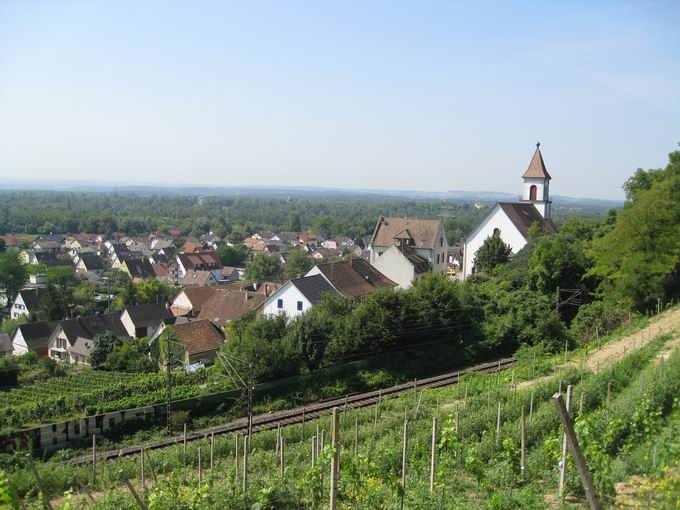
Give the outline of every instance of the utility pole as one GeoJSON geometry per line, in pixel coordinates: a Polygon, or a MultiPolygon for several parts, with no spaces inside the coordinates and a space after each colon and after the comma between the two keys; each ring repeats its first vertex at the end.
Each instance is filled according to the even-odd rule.
{"type": "Polygon", "coordinates": [[[167,401],[166,414],[167,422],[168,436],[171,437],[172,435],[172,387],[171,366],[169,354],[166,361],[167,381],[167,401]]]}

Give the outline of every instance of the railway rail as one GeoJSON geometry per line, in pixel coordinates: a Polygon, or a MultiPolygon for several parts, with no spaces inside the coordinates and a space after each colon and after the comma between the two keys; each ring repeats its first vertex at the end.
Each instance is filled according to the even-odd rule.
{"type": "MultiPolygon", "coordinates": [[[[263,414],[252,417],[252,432],[275,429],[279,427],[302,423],[308,420],[331,414],[334,408],[356,409],[375,405],[382,399],[395,397],[408,391],[426,388],[438,388],[457,384],[460,376],[472,373],[490,373],[499,372],[508,368],[517,362],[513,356],[477,365],[458,371],[367,392],[351,394],[316,402],[306,406],[263,414]]],[[[143,449],[158,449],[183,443],[185,436],[179,435],[143,445],[134,445],[121,449],[104,451],[96,454],[96,462],[138,454],[143,449]]],[[[228,423],[187,434],[187,442],[204,439],[212,434],[221,435],[248,432],[248,418],[242,418],[228,423]]],[[[92,463],[92,455],[88,454],[64,461],[78,465],[92,463]]]]}

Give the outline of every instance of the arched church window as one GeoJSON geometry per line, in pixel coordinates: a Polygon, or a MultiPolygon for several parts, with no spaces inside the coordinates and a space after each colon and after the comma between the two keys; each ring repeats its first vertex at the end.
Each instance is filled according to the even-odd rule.
{"type": "Polygon", "coordinates": [[[530,201],[535,202],[537,198],[537,186],[535,185],[531,185],[530,190],[530,201]]]}
{"type": "Polygon", "coordinates": [[[493,232],[493,236],[495,237],[499,237],[500,235],[500,229],[498,228],[494,228],[493,232]]]}

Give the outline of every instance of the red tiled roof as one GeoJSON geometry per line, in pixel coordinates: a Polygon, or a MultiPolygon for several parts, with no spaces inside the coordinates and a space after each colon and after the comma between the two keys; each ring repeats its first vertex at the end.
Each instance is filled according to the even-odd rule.
{"type": "Polygon", "coordinates": [[[202,353],[219,349],[224,340],[224,336],[221,331],[208,320],[199,320],[170,326],[173,330],[189,355],[202,353]]]}

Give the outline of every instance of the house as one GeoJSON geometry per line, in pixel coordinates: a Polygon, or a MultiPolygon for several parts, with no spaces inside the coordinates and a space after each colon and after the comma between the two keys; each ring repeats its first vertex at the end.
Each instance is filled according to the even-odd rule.
{"type": "Polygon", "coordinates": [[[57,323],[46,321],[40,321],[31,323],[19,324],[12,338],[12,347],[14,355],[21,355],[31,351],[35,352],[40,356],[47,356],[48,352],[48,341],[57,323]]]}
{"type": "Polygon", "coordinates": [[[88,316],[59,321],[49,337],[48,344],[48,356],[63,363],[73,363],[89,365],[89,355],[94,345],[94,339],[97,334],[108,331],[119,337],[125,337],[129,336],[121,320],[118,313],[112,314],[88,316]]]}
{"type": "Polygon", "coordinates": [[[51,234],[42,234],[37,237],[35,241],[42,242],[50,242],[60,247],[64,240],[64,235],[60,234],[55,234],[49,233],[51,234]]]}
{"type": "Polygon", "coordinates": [[[258,313],[272,316],[280,314],[285,314],[290,317],[295,317],[300,315],[309,309],[315,304],[320,301],[325,293],[330,293],[337,294],[337,291],[322,274],[318,274],[294,279],[289,281],[269,296],[258,309],[258,313]]]}
{"type": "Polygon", "coordinates": [[[108,247],[108,257],[112,268],[116,269],[120,269],[124,261],[128,260],[133,257],[126,245],[122,244],[117,244],[111,243],[107,241],[108,247]]]}
{"type": "Polygon", "coordinates": [[[463,279],[474,273],[474,260],[477,252],[487,238],[494,236],[500,237],[512,249],[511,253],[515,254],[525,246],[529,238],[529,229],[536,224],[544,233],[551,233],[557,231],[550,217],[551,201],[549,195],[549,183],[552,177],[548,174],[540,149],[540,143],[537,142],[535,151],[528,168],[522,176],[523,182],[523,190],[522,199],[518,202],[497,202],[487,216],[465,239],[463,253],[463,279]]]}
{"type": "Polygon", "coordinates": [[[186,241],[180,249],[181,253],[199,253],[203,251],[204,247],[201,242],[193,241],[186,241]]]}
{"type": "Polygon", "coordinates": [[[229,322],[239,319],[248,312],[256,308],[262,304],[268,296],[267,294],[245,290],[236,290],[232,289],[218,288],[210,298],[204,303],[198,316],[198,319],[206,319],[221,327],[225,327],[229,322]]]}
{"type": "Polygon", "coordinates": [[[81,273],[89,273],[100,274],[105,268],[105,264],[103,258],[92,252],[83,252],[78,255],[76,265],[76,272],[81,273]]]}
{"type": "Polygon", "coordinates": [[[210,287],[185,287],[175,296],[170,306],[171,313],[175,316],[183,316],[188,315],[194,317],[198,316],[204,303],[216,293],[217,287],[212,286],[210,287]]]}
{"type": "Polygon", "coordinates": [[[64,265],[68,265],[68,263],[58,259],[54,252],[48,251],[35,251],[30,258],[30,264],[42,264],[48,267],[51,267],[64,265]]]}
{"type": "Polygon", "coordinates": [[[177,261],[179,272],[179,277],[183,278],[186,273],[190,270],[211,271],[219,269],[222,270],[223,265],[218,255],[214,252],[200,252],[198,253],[185,253],[177,255],[177,261]]]}
{"type": "Polygon", "coordinates": [[[343,254],[341,251],[335,248],[324,248],[322,247],[312,253],[309,257],[319,260],[326,260],[335,257],[339,257],[343,254]]]}
{"type": "Polygon", "coordinates": [[[278,241],[285,245],[294,246],[298,243],[298,233],[294,232],[281,231],[276,237],[278,241]]]}
{"type": "Polygon", "coordinates": [[[35,240],[33,244],[33,248],[37,251],[46,251],[57,252],[62,247],[60,242],[51,241],[47,240],[43,241],[39,240],[35,240]]]}
{"type": "Polygon", "coordinates": [[[195,270],[191,269],[181,279],[179,283],[181,286],[190,287],[209,287],[217,285],[219,283],[214,271],[200,270],[195,270]]]}
{"type": "Polygon", "coordinates": [[[244,272],[244,268],[241,268],[225,266],[222,269],[220,283],[225,282],[229,282],[238,281],[242,276],[244,272]]]}
{"type": "MultiPolygon", "coordinates": [[[[198,363],[202,363],[206,365],[212,364],[216,356],[219,349],[224,342],[224,335],[220,328],[214,325],[208,320],[197,320],[178,324],[170,325],[166,325],[165,328],[171,328],[176,335],[184,350],[184,365],[192,365],[198,363]]],[[[154,338],[158,338],[161,332],[160,329],[154,338]]]]}
{"type": "Polygon", "coordinates": [[[9,334],[0,332],[0,358],[3,357],[10,356],[13,351],[13,347],[11,338],[9,334]]]}
{"type": "Polygon", "coordinates": [[[127,306],[120,316],[120,319],[126,331],[128,336],[136,339],[152,335],[161,324],[167,324],[171,322],[174,317],[170,311],[164,304],[158,303],[148,303],[150,304],[133,305],[127,306]]]}
{"type": "Polygon", "coordinates": [[[165,248],[174,247],[174,243],[171,239],[159,238],[154,238],[149,245],[152,250],[160,250],[165,248]]]}
{"type": "Polygon", "coordinates": [[[138,283],[146,279],[155,277],[155,273],[149,261],[144,258],[131,258],[133,259],[123,260],[120,270],[128,274],[134,283],[138,283]]]}
{"type": "Polygon", "coordinates": [[[345,261],[333,262],[319,265],[312,268],[305,276],[310,276],[318,274],[322,275],[331,284],[335,290],[341,294],[354,299],[360,299],[374,291],[383,288],[394,288],[398,285],[362,259],[350,259],[345,261]]]}
{"type": "Polygon", "coordinates": [[[23,316],[33,315],[40,310],[42,298],[44,290],[40,288],[33,288],[31,289],[23,289],[19,291],[14,300],[11,307],[10,316],[13,319],[23,316]]]}
{"type": "Polygon", "coordinates": [[[431,271],[446,275],[448,244],[441,219],[402,218],[392,217],[381,217],[376,226],[372,237],[369,243],[369,263],[391,280],[395,282],[402,288],[409,288],[413,281],[422,278],[426,272],[431,271]]]}
{"type": "Polygon", "coordinates": [[[163,263],[151,263],[151,267],[153,271],[154,276],[157,280],[172,284],[175,280],[175,276],[167,264],[163,263]]]}

